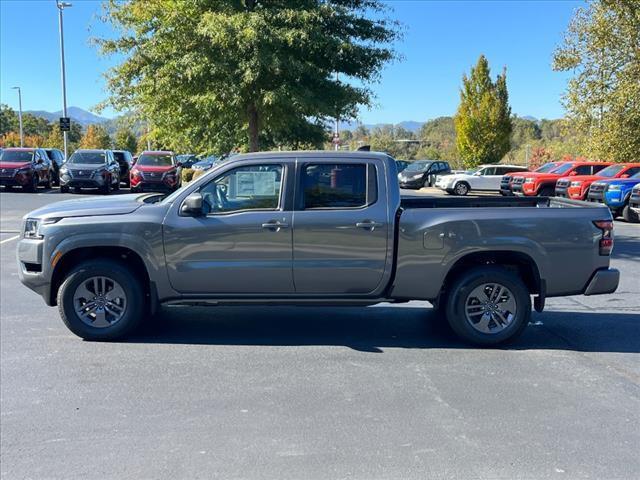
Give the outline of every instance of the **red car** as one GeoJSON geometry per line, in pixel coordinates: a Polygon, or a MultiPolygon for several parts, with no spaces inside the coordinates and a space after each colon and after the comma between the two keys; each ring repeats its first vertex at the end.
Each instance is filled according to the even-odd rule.
{"type": "MultiPolygon", "coordinates": [[[[500,193],[504,196],[509,196],[513,195],[512,188],[514,180],[519,177],[525,177],[532,172],[527,171],[523,172],[512,172],[507,174],[502,177],[500,187],[500,193]]],[[[546,163],[534,170],[534,172],[539,172],[543,173],[550,172],[557,168],[565,162],[550,162],[546,163]]]]}
{"type": "Polygon", "coordinates": [[[53,167],[50,159],[45,151],[39,148],[5,148],[0,156],[0,185],[10,188],[14,186],[20,186],[23,190],[34,192],[40,184],[46,188],[51,188],[53,167]]]}
{"type": "Polygon", "coordinates": [[[586,175],[593,175],[612,164],[610,163],[588,161],[573,161],[564,163],[556,169],[545,173],[539,172],[532,172],[514,179],[512,186],[513,192],[517,195],[534,196],[538,195],[545,196],[554,196],[556,183],[559,178],[567,176],[586,175]]]}
{"type": "Polygon", "coordinates": [[[577,175],[559,178],[556,184],[555,195],[561,197],[566,197],[577,200],[585,200],[589,190],[590,185],[595,181],[604,179],[627,178],[640,171],[640,163],[630,163],[626,164],[614,164],[607,167],[592,175],[577,175]]]}
{"type": "Polygon", "coordinates": [[[181,187],[181,164],[177,161],[173,152],[169,151],[144,151],[138,157],[130,172],[130,184],[132,192],[152,191],[173,191],[181,187]]]}

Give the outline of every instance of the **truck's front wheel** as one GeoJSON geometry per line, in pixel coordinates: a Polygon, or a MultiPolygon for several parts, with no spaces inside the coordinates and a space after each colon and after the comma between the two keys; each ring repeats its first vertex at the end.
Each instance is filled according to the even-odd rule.
{"type": "Polygon", "coordinates": [[[530,293],[520,278],[504,268],[490,266],[473,268],[459,275],[454,281],[447,296],[446,315],[451,328],[465,341],[482,346],[493,346],[513,340],[520,335],[529,322],[531,311],[530,293]]]}
{"type": "Polygon", "coordinates": [[[133,272],[119,262],[107,259],[102,259],[82,263],[72,270],[62,284],[58,292],[57,303],[62,320],[73,333],[86,340],[112,340],[123,337],[135,329],[142,319],[144,296],[142,286],[133,272]]]}

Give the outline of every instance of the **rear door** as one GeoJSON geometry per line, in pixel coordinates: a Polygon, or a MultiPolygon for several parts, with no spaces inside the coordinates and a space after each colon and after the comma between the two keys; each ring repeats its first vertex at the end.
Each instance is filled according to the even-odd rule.
{"type": "Polygon", "coordinates": [[[387,256],[389,229],[393,227],[388,224],[386,185],[380,185],[385,173],[377,170],[383,167],[368,159],[346,160],[317,159],[305,158],[298,166],[297,191],[293,216],[293,273],[296,294],[366,294],[374,291],[383,278],[387,256]]]}

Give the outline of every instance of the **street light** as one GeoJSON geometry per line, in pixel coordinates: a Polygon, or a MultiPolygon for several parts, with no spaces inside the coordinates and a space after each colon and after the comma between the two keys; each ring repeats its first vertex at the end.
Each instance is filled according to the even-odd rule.
{"type": "Polygon", "coordinates": [[[21,92],[21,88],[17,86],[15,86],[10,88],[15,89],[18,91],[19,103],[19,123],[20,143],[20,147],[24,147],[24,139],[23,128],[22,111],[21,92]]]}
{"type": "MultiPolygon", "coordinates": [[[[66,82],[65,65],[64,45],[63,26],[63,10],[73,5],[69,2],[65,2],[58,0],[56,0],[56,5],[58,9],[60,45],[61,65],[62,92],[63,100],[63,117],[67,118],[66,82]]],[[[67,130],[63,131],[64,152],[65,162],[68,158],[67,141],[67,130]]]]}

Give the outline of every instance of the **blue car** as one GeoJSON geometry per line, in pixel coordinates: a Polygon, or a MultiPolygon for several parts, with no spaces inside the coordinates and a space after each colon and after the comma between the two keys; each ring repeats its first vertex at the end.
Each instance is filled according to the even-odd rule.
{"type": "Polygon", "coordinates": [[[629,199],[634,186],[640,184],[640,171],[628,178],[622,178],[606,180],[600,180],[591,184],[587,198],[588,201],[602,203],[608,206],[611,210],[614,217],[621,215],[625,221],[632,222],[637,221],[637,217],[629,206],[629,199]]]}

